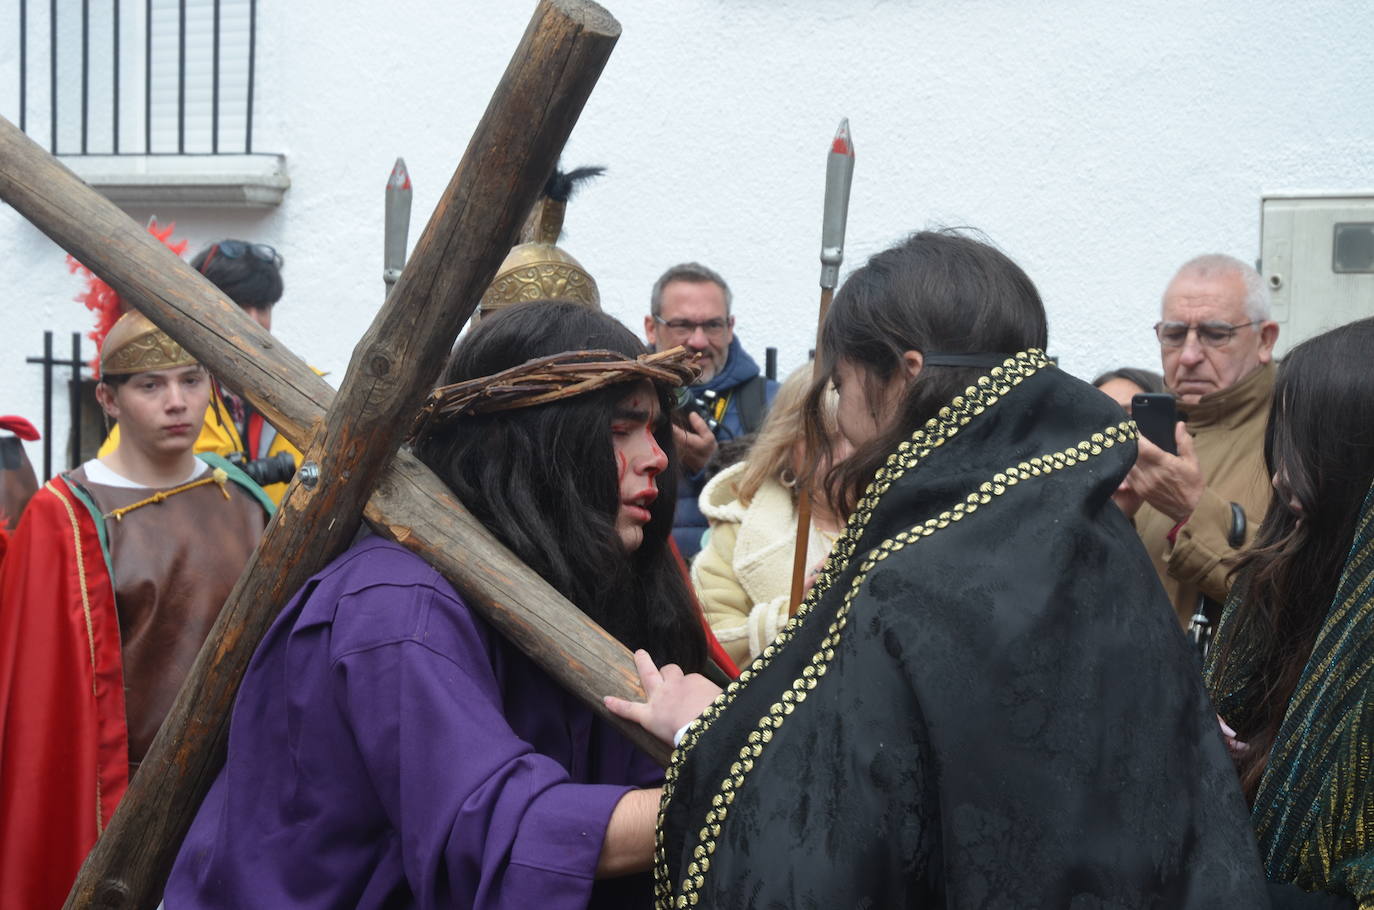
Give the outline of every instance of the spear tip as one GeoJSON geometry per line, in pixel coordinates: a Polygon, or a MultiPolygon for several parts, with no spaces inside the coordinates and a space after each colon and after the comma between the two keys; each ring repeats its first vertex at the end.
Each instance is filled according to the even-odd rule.
{"type": "Polygon", "coordinates": [[[388,188],[397,190],[406,191],[411,190],[411,181],[403,158],[398,157],[388,180],[388,188]]]}
{"type": "Polygon", "coordinates": [[[832,153],[841,154],[853,158],[855,153],[849,127],[849,121],[844,117],[841,121],[832,143],[832,153]]]}

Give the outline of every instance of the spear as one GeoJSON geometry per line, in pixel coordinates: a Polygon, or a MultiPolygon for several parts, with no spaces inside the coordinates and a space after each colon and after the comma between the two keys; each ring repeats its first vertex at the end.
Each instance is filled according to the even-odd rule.
{"type": "Polygon", "coordinates": [[[384,271],[383,276],[387,298],[398,279],[405,264],[407,240],[412,198],[412,186],[403,158],[398,157],[387,182],[385,194],[384,249],[384,271]]]}
{"type": "MultiPolygon", "coordinates": [[[[816,339],[816,358],[820,355],[821,331],[838,282],[839,269],[843,259],[843,249],[855,156],[847,118],[841,120],[827,158],[821,249],[820,299],[816,339]]],[[[802,486],[798,493],[797,526],[788,615],[794,615],[802,599],[811,519],[811,501],[808,486],[802,486]]]]}

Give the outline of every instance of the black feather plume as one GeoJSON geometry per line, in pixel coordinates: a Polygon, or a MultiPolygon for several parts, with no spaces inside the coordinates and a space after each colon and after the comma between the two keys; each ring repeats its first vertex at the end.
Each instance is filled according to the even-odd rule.
{"type": "Polygon", "coordinates": [[[544,194],[554,201],[566,203],[581,183],[605,173],[606,169],[603,165],[577,168],[566,172],[556,168],[545,185],[544,194]]]}

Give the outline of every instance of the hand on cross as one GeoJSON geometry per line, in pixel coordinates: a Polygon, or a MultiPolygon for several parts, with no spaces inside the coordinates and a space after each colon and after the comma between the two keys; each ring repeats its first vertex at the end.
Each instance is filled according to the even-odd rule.
{"type": "Polygon", "coordinates": [[[676,732],[699,716],[721,692],[721,688],[699,674],[686,674],[674,663],[657,668],[648,653],[638,649],[633,656],[647,697],[647,702],[633,702],[611,696],[603,698],[607,709],[617,716],[638,724],[671,746],[676,732]]]}
{"type": "Polygon", "coordinates": [[[1241,759],[1249,749],[1248,743],[1239,740],[1235,730],[1229,726],[1221,716],[1217,714],[1217,719],[1223,739],[1229,754],[1233,760],[1241,759]]]}

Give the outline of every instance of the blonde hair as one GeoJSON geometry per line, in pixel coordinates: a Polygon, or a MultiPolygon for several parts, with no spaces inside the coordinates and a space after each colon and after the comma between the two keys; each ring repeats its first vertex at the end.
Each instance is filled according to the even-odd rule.
{"type": "MultiPolygon", "coordinates": [[[[812,362],[808,362],[788,376],[779,389],[745,461],[745,467],[736,486],[738,500],[747,506],[766,481],[776,480],[791,488],[795,499],[796,473],[799,467],[793,463],[796,448],[805,443],[805,406],[812,380],[812,362]]],[[[821,397],[822,420],[832,435],[837,429],[837,411],[838,397],[831,385],[821,397]]]]}

